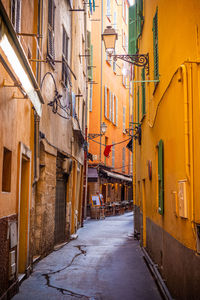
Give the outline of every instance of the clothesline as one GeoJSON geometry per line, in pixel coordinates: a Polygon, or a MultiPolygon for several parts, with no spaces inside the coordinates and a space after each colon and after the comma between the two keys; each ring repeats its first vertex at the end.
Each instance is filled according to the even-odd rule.
{"type": "MultiPolygon", "coordinates": [[[[128,141],[129,140],[131,140],[131,138],[130,138],[126,139],[126,140],[115,143],[111,144],[110,146],[112,146],[120,144],[128,141]]],[[[98,144],[102,144],[101,145],[106,147],[107,146],[109,145],[106,145],[102,143],[98,142],[94,140],[90,140],[98,144]]]]}

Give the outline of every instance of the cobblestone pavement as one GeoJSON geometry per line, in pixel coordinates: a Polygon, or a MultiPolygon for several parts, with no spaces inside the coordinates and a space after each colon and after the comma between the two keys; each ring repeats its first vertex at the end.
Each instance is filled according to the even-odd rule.
{"type": "Polygon", "coordinates": [[[144,299],[153,300],[162,299],[159,293],[156,285],[145,263],[143,257],[138,241],[134,240],[133,235],[133,212],[118,216],[108,217],[103,220],[90,220],[86,221],[83,228],[79,229],[77,239],[72,241],[60,249],[53,252],[34,266],[34,270],[30,277],[21,284],[19,293],[12,299],[17,300],[32,300],[61,299],[118,300],[131,300],[144,299]]]}

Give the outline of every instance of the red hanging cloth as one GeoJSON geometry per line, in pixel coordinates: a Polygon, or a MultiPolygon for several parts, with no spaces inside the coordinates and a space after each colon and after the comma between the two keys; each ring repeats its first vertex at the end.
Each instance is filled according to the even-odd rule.
{"type": "Polygon", "coordinates": [[[111,153],[111,147],[114,145],[107,145],[105,148],[104,152],[104,156],[109,157],[110,151],[111,153]]]}

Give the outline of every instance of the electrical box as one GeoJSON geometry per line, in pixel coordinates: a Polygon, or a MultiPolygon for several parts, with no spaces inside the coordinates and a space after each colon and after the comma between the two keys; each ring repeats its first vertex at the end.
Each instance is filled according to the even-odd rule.
{"type": "Polygon", "coordinates": [[[15,255],[16,253],[14,249],[13,251],[9,252],[9,279],[11,280],[13,277],[16,271],[16,266],[15,255]]]}
{"type": "Polygon", "coordinates": [[[10,248],[12,248],[16,246],[17,246],[17,224],[14,220],[13,222],[9,222],[8,225],[9,230],[10,242],[10,248]]]}
{"type": "Polygon", "coordinates": [[[178,192],[179,208],[179,216],[183,218],[188,218],[188,205],[187,188],[187,180],[182,180],[178,181],[178,192]]]}

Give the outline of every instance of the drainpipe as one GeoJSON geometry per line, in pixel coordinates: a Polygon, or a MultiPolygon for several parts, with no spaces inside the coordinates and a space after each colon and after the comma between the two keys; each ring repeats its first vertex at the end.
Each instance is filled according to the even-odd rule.
{"type": "Polygon", "coordinates": [[[188,104],[189,106],[188,99],[188,88],[187,84],[188,80],[187,74],[187,70],[185,65],[181,65],[182,76],[183,80],[183,84],[184,102],[184,134],[185,140],[184,138],[185,144],[185,167],[187,180],[190,182],[190,170],[189,153],[189,127],[188,108],[188,104]]]}
{"type": "Polygon", "coordinates": [[[188,181],[190,185],[191,208],[191,220],[193,223],[194,219],[194,199],[193,178],[193,106],[192,102],[193,98],[192,91],[192,66],[190,63],[190,71],[188,75],[187,69],[185,65],[181,65],[182,75],[183,81],[184,103],[184,125],[185,147],[185,164],[186,176],[188,181]]]}
{"type": "Polygon", "coordinates": [[[189,132],[190,132],[189,136],[190,148],[189,147],[190,153],[190,179],[191,197],[191,221],[194,222],[194,182],[193,169],[194,165],[193,154],[193,100],[192,77],[192,64],[190,64],[190,68],[188,76],[189,80],[189,132]]]}

